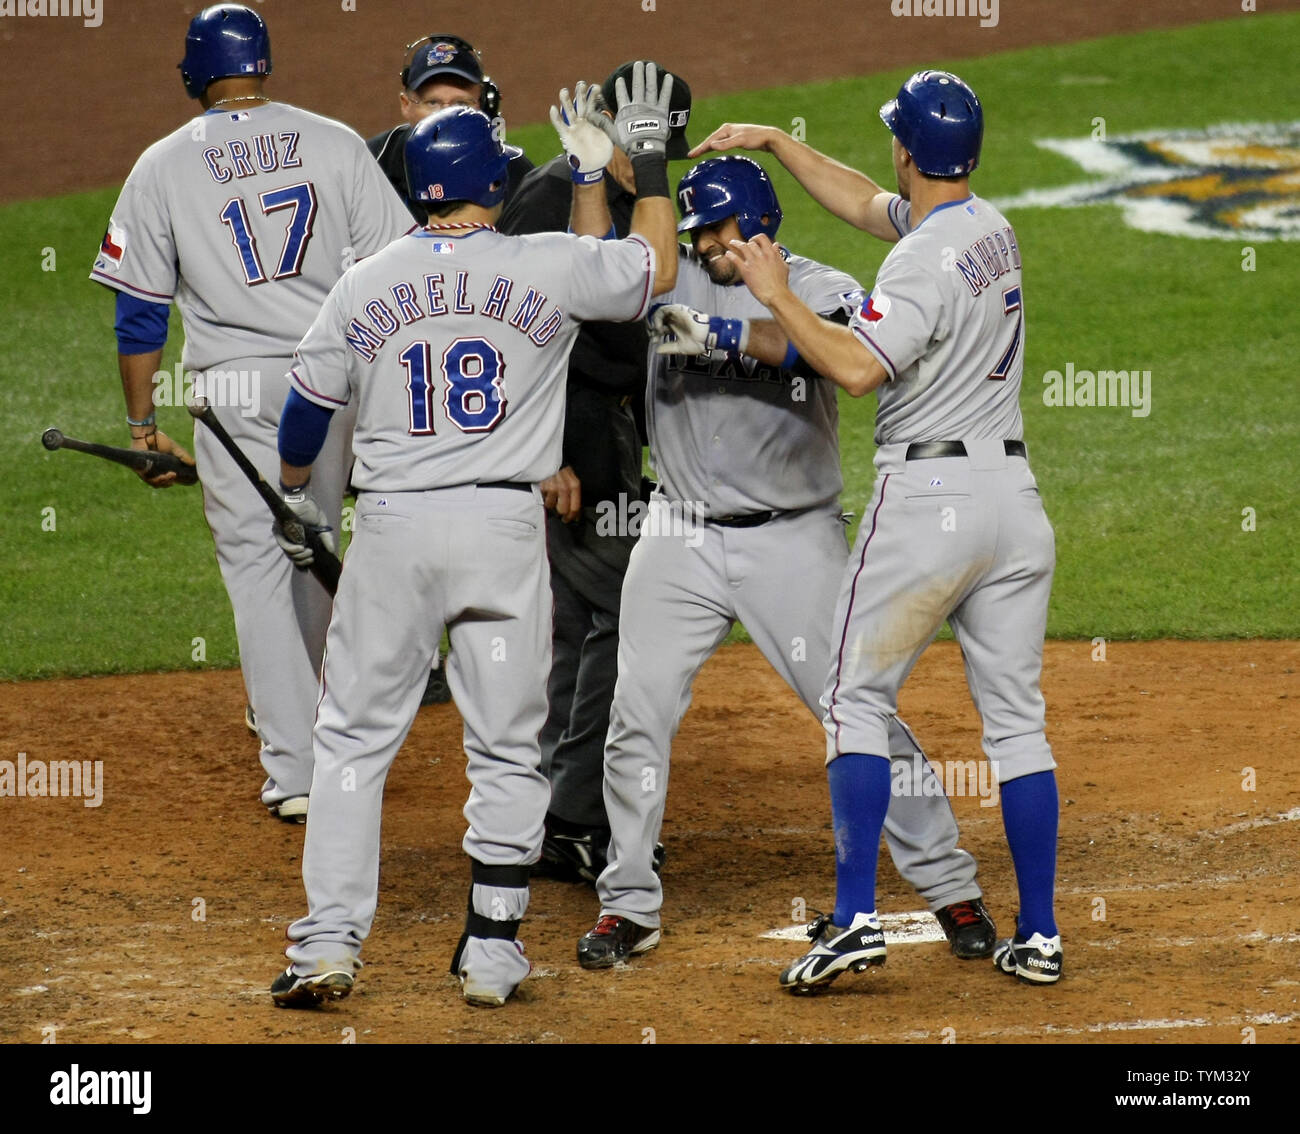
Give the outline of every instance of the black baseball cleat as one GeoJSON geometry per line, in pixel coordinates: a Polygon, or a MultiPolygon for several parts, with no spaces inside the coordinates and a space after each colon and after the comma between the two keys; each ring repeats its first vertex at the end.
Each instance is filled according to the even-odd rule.
{"type": "Polygon", "coordinates": [[[950,944],[952,953],[960,959],[977,959],[987,957],[993,953],[996,942],[996,926],[980,898],[950,904],[938,910],[935,914],[950,944]]]}
{"type": "Polygon", "coordinates": [[[1015,937],[998,942],[993,953],[993,962],[998,971],[1030,983],[1047,984],[1058,982],[1063,972],[1063,957],[1059,933],[1050,939],[1036,932],[1026,940],[1018,932],[1015,937]]]}
{"type": "Polygon", "coordinates": [[[420,702],[421,706],[447,703],[451,701],[451,692],[445,674],[445,664],[431,671],[426,683],[426,687],[420,702]]]}
{"type": "MultiPolygon", "coordinates": [[[[533,876],[573,882],[583,882],[593,886],[608,864],[607,851],[611,833],[607,827],[582,827],[548,815],[545,822],[545,830],[540,860],[533,869],[533,876]]],[[[653,847],[651,867],[656,875],[660,874],[667,852],[660,842],[653,847]]]]}
{"type": "Polygon", "coordinates": [[[548,816],[543,842],[541,859],[534,873],[542,876],[568,881],[580,881],[593,885],[607,864],[607,850],[610,834],[608,829],[596,828],[582,829],[563,827],[548,816]]]}
{"type": "Polygon", "coordinates": [[[657,946],[661,936],[659,928],[645,927],[623,917],[612,915],[602,915],[593,929],[579,940],[577,948],[578,963],[585,969],[598,969],[611,967],[633,955],[648,952],[657,946]]]}
{"type": "Polygon", "coordinates": [[[832,925],[829,915],[819,915],[808,928],[808,935],[814,942],[813,950],[787,967],[780,975],[780,984],[797,994],[812,992],[828,985],[844,971],[863,972],[873,966],[885,964],[887,944],[879,921],[874,912],[869,914],[858,913],[848,929],[832,925]]]}
{"type": "Polygon", "coordinates": [[[272,998],[277,1006],[288,1008],[315,1008],[326,1002],[344,999],[350,994],[354,983],[353,973],[343,970],[334,970],[307,976],[297,976],[290,967],[276,978],[270,989],[272,998]]]}

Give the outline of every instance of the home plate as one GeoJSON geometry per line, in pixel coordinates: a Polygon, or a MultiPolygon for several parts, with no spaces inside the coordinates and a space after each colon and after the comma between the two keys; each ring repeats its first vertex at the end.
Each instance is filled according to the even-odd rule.
{"type": "MultiPolygon", "coordinates": [[[[927,911],[880,914],[879,919],[886,935],[887,945],[946,942],[946,937],[936,918],[927,911]]],[[[807,926],[793,925],[767,931],[759,936],[764,939],[806,943],[808,939],[807,926]]]]}

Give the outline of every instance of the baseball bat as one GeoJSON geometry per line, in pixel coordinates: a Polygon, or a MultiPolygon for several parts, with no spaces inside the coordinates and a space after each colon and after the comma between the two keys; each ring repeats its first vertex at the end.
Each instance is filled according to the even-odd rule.
{"type": "Polygon", "coordinates": [[[192,416],[210,430],[262,498],[290,540],[305,544],[312,549],[314,557],[309,569],[331,596],[336,593],[341,569],[339,558],[326,547],[318,532],[306,528],[300,519],[269,484],[228,433],[208,403],[201,398],[195,398],[187,407],[192,416]]]}
{"type": "Polygon", "coordinates": [[[199,482],[195,466],[184,462],[173,454],[149,450],[138,450],[109,446],[68,437],[56,428],[48,428],[41,436],[42,443],[47,450],[53,451],[63,448],[86,453],[120,464],[150,476],[158,476],[170,472],[176,474],[176,484],[191,485],[199,482]]]}

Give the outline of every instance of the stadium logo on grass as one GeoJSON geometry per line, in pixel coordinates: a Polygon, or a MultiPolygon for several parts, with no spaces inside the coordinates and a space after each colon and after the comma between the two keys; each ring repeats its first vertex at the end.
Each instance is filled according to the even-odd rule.
{"type": "Polygon", "coordinates": [[[1104,179],[1049,189],[1035,189],[995,202],[1002,210],[1032,207],[1074,207],[1099,204],[1119,205],[1129,226],[1142,231],[1197,238],[1259,241],[1300,240],[1300,122],[1282,123],[1229,124],[1189,130],[1150,132],[1113,137],[1039,140],[1037,145],[1072,159],[1088,172],[1104,179]]]}

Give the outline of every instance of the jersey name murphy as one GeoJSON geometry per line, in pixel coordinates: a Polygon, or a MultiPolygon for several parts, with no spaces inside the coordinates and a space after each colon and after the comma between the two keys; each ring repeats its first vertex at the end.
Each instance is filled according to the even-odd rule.
{"type": "Polygon", "coordinates": [[[956,262],[956,266],[972,295],[977,296],[994,281],[1014,270],[1019,271],[1022,265],[1018,248],[1012,228],[1009,226],[987,233],[966,248],[956,262]]]}
{"type": "MultiPolygon", "coordinates": [[[[515,281],[498,273],[486,290],[486,297],[479,308],[469,298],[474,288],[468,271],[457,271],[453,280],[446,279],[444,273],[426,274],[419,287],[405,280],[390,287],[389,298],[372,298],[361,303],[361,315],[352,315],[345,333],[346,344],[367,363],[373,362],[387,339],[402,329],[425,319],[446,316],[478,315],[495,319],[516,329],[538,348],[545,347],[564,323],[564,313],[556,306],[542,319],[542,313],[549,301],[546,294],[529,285],[507,318],[507,312],[515,287],[515,281]]],[[[480,284],[476,293],[484,293],[480,284]]]]}
{"type": "Polygon", "coordinates": [[[246,139],[231,139],[223,146],[209,146],[202,151],[202,157],[212,181],[223,185],[231,180],[252,177],[260,173],[272,173],[282,170],[302,168],[303,163],[297,152],[300,137],[298,131],[283,131],[278,133],[258,133],[246,139]]]}

